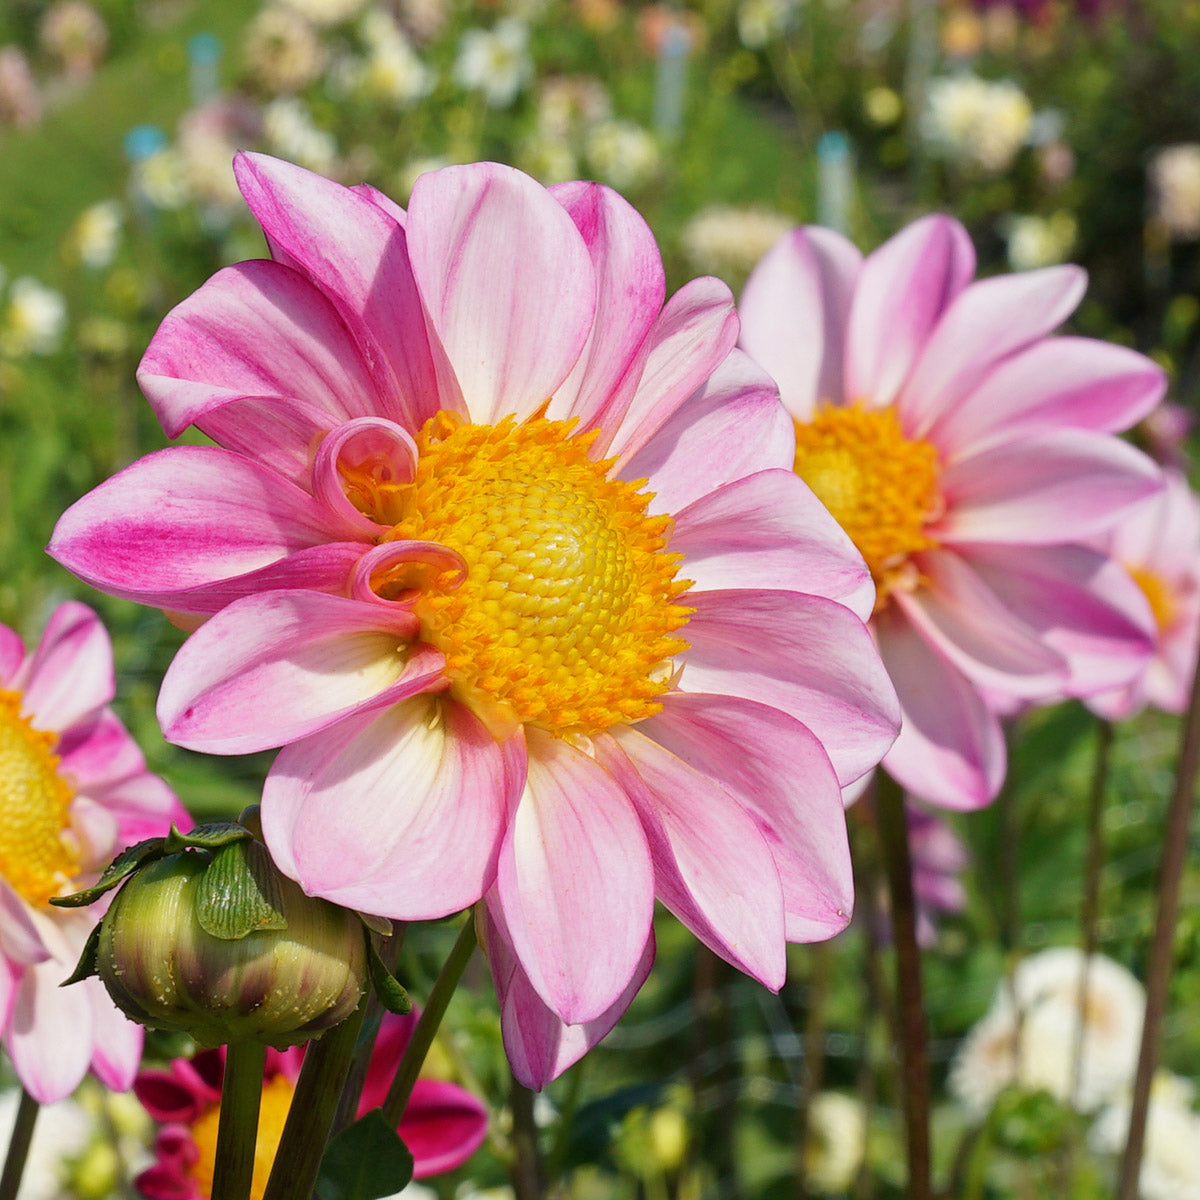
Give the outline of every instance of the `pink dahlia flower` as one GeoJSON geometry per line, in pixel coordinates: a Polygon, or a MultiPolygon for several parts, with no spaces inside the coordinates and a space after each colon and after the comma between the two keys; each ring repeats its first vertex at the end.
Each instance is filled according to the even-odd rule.
{"type": "Polygon", "coordinates": [[[1168,469],[1163,491],[1131,512],[1106,536],[1102,547],[1129,572],[1145,596],[1155,631],[1155,650],[1143,673],[1126,686],[1089,697],[1089,708],[1111,720],[1126,719],[1148,704],[1177,714],[1185,710],[1190,695],[1200,637],[1200,501],[1180,473],[1168,469]]]}
{"type": "Polygon", "coordinates": [[[939,805],[967,810],[992,800],[1005,774],[1005,745],[991,697],[1003,705],[1091,693],[1135,679],[1150,650],[1144,603],[1120,567],[1087,544],[1162,484],[1150,459],[1112,435],[1149,413],[1164,390],[1162,371],[1132,350],[1082,338],[1049,336],[1076,306],[1085,290],[1084,272],[1068,265],[973,282],[975,256],[965,228],[946,216],[917,220],[866,258],[841,236],[820,228],[795,229],[769,251],[748,280],[741,305],[742,345],[776,380],[797,428],[796,470],[821,497],[861,550],[878,587],[871,627],[899,695],[905,722],[883,765],[909,792],[939,805]]]}
{"type": "Polygon", "coordinates": [[[518,171],[491,163],[448,168],[421,177],[406,212],[370,188],[347,188],[268,157],[241,155],[235,170],[274,257],[227,267],[168,315],[145,355],[138,378],[170,435],[194,423],[219,445],[169,448],[140,460],[74,505],[57,526],[51,553],[100,589],[203,619],[166,674],[158,710],[167,738],[197,750],[231,754],[282,745],[261,800],[264,835],[278,864],[312,894],[402,920],[435,918],[487,899],[486,943],[506,1008],[509,1049],[537,1087],[610,1027],[645,973],[656,894],[711,948],[772,988],[783,982],[785,941],[827,938],[847,922],[853,892],[839,788],[871,770],[896,735],[896,699],[864,625],[875,590],[852,544],[792,472],[795,436],[772,383],[739,352],[732,296],[716,279],[695,279],[665,303],[662,261],[646,223],[609,188],[581,182],[546,190],[518,171]]]}
{"type": "MultiPolygon", "coordinates": [[[[136,1178],[137,1191],[149,1200],[206,1200],[211,1195],[224,1064],[224,1048],[201,1051],[191,1058],[174,1059],[167,1070],[141,1070],[134,1083],[134,1091],[152,1118],[163,1124],[155,1143],[155,1162],[136,1178]]],[[[487,1111],[481,1100],[459,1087],[446,1081],[423,1078],[417,1080],[407,1108],[397,1130],[414,1158],[414,1177],[419,1179],[449,1171],[465,1162],[487,1137],[487,1111]]],[[[293,1096],[306,1047],[296,1046],[282,1052],[267,1049],[251,1197],[261,1200],[293,1096]]],[[[385,1015],[371,1059],[358,1108],[359,1117],[382,1104],[418,1016],[413,1013],[403,1017],[385,1015]]]]}
{"type": "Polygon", "coordinates": [[[21,1084],[41,1103],[51,1103],[70,1095],[90,1068],[109,1088],[128,1089],[141,1057],[142,1030],[117,1011],[98,979],[63,989],[58,985],[73,972],[88,935],[100,916],[96,909],[57,909],[48,900],[90,886],[116,853],[140,839],[167,833],[171,821],[189,829],[190,819],[166,784],[147,770],[141,752],[108,705],[115,688],[110,640],[97,615],[81,603],[67,602],[52,614],[37,649],[28,656],[16,632],[0,624],[0,1032],[21,1084]]]}

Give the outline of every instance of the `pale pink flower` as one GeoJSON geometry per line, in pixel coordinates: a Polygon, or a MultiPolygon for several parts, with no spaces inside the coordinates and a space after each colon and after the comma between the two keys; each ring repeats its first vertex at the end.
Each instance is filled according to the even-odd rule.
{"type": "Polygon", "coordinates": [[[972,282],[976,259],[965,228],[946,216],[919,219],[866,258],[836,232],[811,227],[794,230],[768,252],[747,283],[741,306],[743,347],[775,377],[797,426],[797,468],[862,549],[879,591],[871,626],[900,698],[905,723],[883,766],[912,794],[949,808],[970,809],[990,802],[1004,777],[1006,746],[989,696],[1021,703],[1124,686],[1138,674],[1150,649],[1144,604],[1122,569],[1086,543],[1161,485],[1152,461],[1112,435],[1148,413],[1163,392],[1162,371],[1132,350],[1083,338],[1049,336],[1076,306],[1085,290],[1084,272],[1068,265],[972,282]]]}
{"type": "Polygon", "coordinates": [[[784,980],[784,941],[827,938],[848,921],[852,884],[839,787],[871,770],[896,734],[895,698],[864,625],[874,588],[851,543],[791,471],[795,434],[770,381],[739,352],[732,295],[715,279],[695,279],[664,304],[663,263],[646,223],[609,188],[577,182],[546,190],[518,171],[490,163],[448,168],[418,178],[407,213],[370,187],[346,188],[277,160],[247,154],[236,165],[244,196],[264,229],[274,259],[229,266],[166,317],[141,364],[139,380],[171,436],[193,423],[220,444],[171,448],[142,459],[77,503],[59,522],[52,553],[102,590],[204,619],[167,672],[158,711],[168,738],[197,750],[232,754],[283,745],[262,795],[265,838],[280,867],[313,894],[406,921],[443,916],[486,898],[485,940],[505,1006],[505,1036],[520,1078],[540,1086],[607,1031],[645,976],[656,894],[712,949],[773,988],[784,980]]]}
{"type": "Polygon", "coordinates": [[[1104,538],[1103,548],[1127,569],[1144,594],[1155,628],[1155,648],[1143,674],[1126,686],[1092,696],[1087,703],[1096,712],[1111,720],[1125,719],[1149,705],[1174,713],[1184,712],[1190,695],[1200,637],[1200,501],[1180,473],[1167,469],[1164,490],[1132,511],[1104,538]]]}
{"type": "Polygon", "coordinates": [[[91,885],[116,853],[142,838],[166,834],[171,821],[190,828],[186,812],[163,781],[148,771],[140,751],[108,705],[114,690],[111,645],[99,618],[85,605],[68,601],[53,613],[36,650],[27,656],[18,634],[0,624],[0,1032],[19,1079],[37,1101],[50,1104],[70,1094],[90,1068],[110,1088],[128,1089],[140,1060],[143,1030],[119,1013],[97,978],[66,989],[58,985],[72,973],[88,935],[100,916],[96,909],[56,909],[48,901],[91,885]]]}

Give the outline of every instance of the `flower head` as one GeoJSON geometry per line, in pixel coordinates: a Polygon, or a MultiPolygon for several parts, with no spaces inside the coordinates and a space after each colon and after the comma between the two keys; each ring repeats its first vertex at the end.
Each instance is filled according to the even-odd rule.
{"type": "Polygon", "coordinates": [[[203,619],[165,677],[158,714],[170,740],[222,754],[283,745],[263,791],[263,831],[276,863],[309,892],[363,911],[407,920],[438,917],[487,899],[483,933],[506,1012],[505,1037],[521,1077],[540,1086],[609,1029],[646,975],[655,894],[718,953],[774,988],[783,981],[785,941],[829,937],[848,921],[852,885],[839,788],[872,768],[896,734],[895,699],[864,625],[874,590],[853,545],[791,471],[795,436],[771,383],[739,353],[731,293],[714,279],[694,280],[665,304],[662,260],[645,223],[611,190],[578,182],[547,191],[516,170],[492,164],[445,168],[417,180],[407,213],[371,188],[346,188],[275,160],[243,155],[236,169],[275,258],[226,268],[166,318],[142,362],[139,380],[172,435],[193,422],[219,444],[170,448],[139,461],[80,501],[61,519],[52,552],[103,589],[203,619]]]}
{"type": "Polygon", "coordinates": [[[62,990],[99,913],[53,909],[48,900],[91,884],[115,853],[142,838],[165,832],[172,820],[187,826],[187,815],[162,780],[147,771],[141,753],[108,705],[114,688],[110,642],[97,616],[87,607],[70,601],[54,611],[36,651],[28,656],[15,632],[0,624],[0,1026],[5,1047],[25,1088],[43,1104],[70,1094],[90,1068],[110,1088],[128,1088],[140,1058],[142,1031],[119,1013],[97,980],[62,990]]]}
{"type": "MultiPolygon", "coordinates": [[[[188,1058],[175,1059],[167,1069],[141,1070],[134,1083],[134,1091],[152,1117],[162,1123],[155,1145],[155,1162],[135,1180],[139,1193],[149,1200],[206,1200],[211,1193],[225,1051],[211,1048],[188,1058]]],[[[414,1178],[422,1178],[452,1170],[470,1157],[486,1137],[487,1115],[483,1102],[453,1083],[423,1077],[418,1080],[397,1131],[414,1157],[414,1178]]],[[[251,1198],[261,1200],[303,1061],[304,1048],[294,1046],[283,1052],[267,1050],[251,1198]]],[[[359,1102],[358,1116],[382,1104],[417,1017],[415,1012],[403,1017],[387,1014],[382,1021],[359,1102]]]]}
{"type": "Polygon", "coordinates": [[[878,589],[872,628],[905,710],[902,733],[883,764],[913,795],[956,809],[988,804],[1004,778],[1004,743],[989,697],[1016,702],[1090,693],[1127,683],[1138,674],[1151,647],[1144,602],[1123,571],[1088,543],[1162,484],[1153,462],[1113,436],[1152,409],[1164,387],[1161,369],[1131,350],[1081,338],[1048,336],[1081,299],[1085,277],[1070,266],[972,282],[976,260],[966,230],[950,217],[934,216],[917,221],[865,258],[843,237],[820,228],[799,228],[776,244],[751,275],[742,298],[742,344],[775,378],[798,430],[795,468],[831,510],[863,554],[878,589]]]}

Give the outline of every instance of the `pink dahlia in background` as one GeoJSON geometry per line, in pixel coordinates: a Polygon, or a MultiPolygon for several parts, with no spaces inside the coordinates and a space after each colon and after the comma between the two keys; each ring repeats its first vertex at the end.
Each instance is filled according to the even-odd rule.
{"type": "Polygon", "coordinates": [[[505,1036],[521,1080],[540,1087],[610,1028],[648,970],[655,895],[716,952],[773,988],[783,982],[785,941],[827,938],[847,923],[853,887],[839,789],[874,767],[897,731],[896,699],[864,625],[875,590],[852,544],[792,472],[795,436],[772,383],[734,347],[738,326],[729,289],[714,279],[693,280],[664,304],[663,263],[646,223],[611,189],[583,182],[547,190],[516,170],[490,163],[447,168],[419,178],[407,213],[370,187],[347,188],[269,157],[240,155],[235,170],[273,256],[225,268],[165,318],[142,363],[138,379],[170,435],[194,423],[219,445],[169,448],[140,460],[75,504],[57,526],[51,553],[100,589],[202,620],[165,677],[158,714],[169,739],[203,752],[238,753],[282,745],[262,795],[263,834],[278,864],[312,894],[404,921],[439,917],[486,899],[485,940],[506,1013],[505,1036]]]}
{"type": "Polygon", "coordinates": [[[900,697],[904,726],[883,765],[911,794],[948,807],[969,810],[993,799],[1005,773],[1005,745],[992,700],[1000,707],[1123,686],[1138,676],[1151,646],[1144,602],[1121,568],[1088,544],[1162,484],[1152,461],[1114,436],[1153,409],[1164,388],[1162,371],[1134,351],[1086,338],[1049,336],[1078,303],[1086,286],[1084,272],[1070,265],[975,281],[975,256],[966,229],[949,217],[933,216],[916,221],[865,258],[839,234],[813,227],[794,230],[769,251],[747,282],[741,305],[742,345],[777,381],[798,433],[794,466],[856,542],[878,587],[871,628],[900,697]]]}
{"type": "MultiPolygon", "coordinates": [[[[134,1083],[134,1091],[152,1118],[163,1124],[154,1146],[155,1162],[135,1180],[139,1194],[151,1200],[207,1200],[211,1196],[224,1065],[224,1049],[213,1049],[173,1060],[167,1070],[141,1070],[134,1083]]],[[[483,1102],[463,1089],[446,1081],[423,1078],[417,1080],[408,1106],[397,1130],[414,1158],[414,1177],[419,1179],[451,1170],[466,1161],[487,1137],[487,1112],[483,1102]]],[[[294,1046],[285,1051],[267,1050],[251,1198],[261,1200],[280,1139],[306,1048],[294,1046]]],[[[358,1109],[358,1116],[381,1106],[418,1016],[412,1013],[402,1017],[385,1014],[370,1062],[358,1109]]]]}
{"type": "Polygon", "coordinates": [[[1154,652],[1142,674],[1125,686],[1091,696],[1087,702],[1094,711],[1110,720],[1126,719],[1148,704],[1177,714],[1185,710],[1191,690],[1200,635],[1200,501],[1181,474],[1168,469],[1164,490],[1132,511],[1104,539],[1103,548],[1128,571],[1145,596],[1155,631],[1154,652]]]}
{"type": "Polygon", "coordinates": [[[97,978],[64,990],[58,985],[73,972],[87,937],[101,915],[94,909],[57,909],[48,900],[90,886],[117,852],[144,838],[166,834],[172,821],[187,829],[191,820],[165,783],[147,770],[141,752],[108,705],[115,690],[109,637],[95,613],[81,603],[67,602],[52,614],[37,649],[28,656],[16,632],[0,624],[0,1027],[4,1044],[22,1085],[40,1103],[51,1103],[70,1095],[90,1068],[109,1088],[128,1089],[141,1058],[142,1030],[118,1012],[97,978]]]}

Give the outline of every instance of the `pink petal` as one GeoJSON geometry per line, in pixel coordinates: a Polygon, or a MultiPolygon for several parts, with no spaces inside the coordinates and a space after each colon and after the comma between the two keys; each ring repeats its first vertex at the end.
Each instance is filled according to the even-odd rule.
{"type": "Polygon", "coordinates": [[[680,573],[694,582],[693,592],[734,589],[801,591],[839,601],[864,621],[871,615],[876,592],[870,574],[849,537],[793,471],[779,469],[759,472],[721,487],[678,512],[670,549],[686,556],[680,573]]]}
{"type": "Polygon", "coordinates": [[[711,950],[773,990],[782,986],[786,970],[784,903],[779,874],[766,839],[756,821],[722,783],[702,773],[633,727],[618,726],[595,740],[598,758],[630,795],[645,828],[654,865],[655,892],[665,905],[711,950]]]}
{"type": "Polygon", "coordinates": [[[464,1163],[485,1140],[487,1133],[487,1110],[482,1101],[455,1084],[434,1079],[418,1079],[397,1130],[414,1159],[413,1176],[418,1179],[450,1171],[464,1163]]]}
{"type": "Polygon", "coordinates": [[[975,282],[958,296],[928,340],[913,371],[897,402],[907,436],[920,438],[942,414],[954,408],[1004,358],[1043,338],[1059,326],[1077,306],[1086,288],[1086,274],[1076,266],[1060,266],[995,277],[975,282]]]}
{"type": "Polygon", "coordinates": [[[4,956],[0,954],[0,1030],[5,1029],[9,1022],[15,1002],[19,973],[16,967],[11,965],[4,956]]]}
{"type": "Polygon", "coordinates": [[[358,510],[347,496],[346,489],[348,476],[360,487],[371,487],[378,502],[401,485],[411,483],[415,475],[418,456],[417,446],[410,434],[400,426],[381,418],[362,418],[345,423],[326,437],[317,450],[311,471],[314,496],[331,511],[339,514],[349,527],[355,527],[364,539],[376,540],[384,527],[358,510]]]}
{"type": "Polygon", "coordinates": [[[786,940],[807,942],[831,937],[848,924],[853,905],[853,877],[840,788],[826,753],[810,731],[778,710],[729,697],[676,694],[665,696],[662,712],[637,725],[638,730],[702,774],[716,780],[736,796],[741,806],[755,817],[771,851],[783,887],[786,940]]]}
{"type": "Polygon", "coordinates": [[[473,421],[490,425],[509,413],[521,420],[539,408],[567,378],[589,336],[596,307],[596,280],[586,245],[570,216],[541,186],[517,170],[490,162],[433,171],[418,178],[410,200],[407,227],[413,268],[433,326],[452,363],[473,421]]]}
{"type": "Polygon", "coordinates": [[[519,736],[498,744],[463,705],[426,697],[395,706],[379,715],[358,716],[281,751],[264,786],[262,809],[264,836],[278,866],[311,893],[347,906],[401,920],[436,919],[475,903],[491,883],[501,840],[524,781],[524,750],[519,736]]]}
{"type": "Polygon", "coordinates": [[[624,791],[595,761],[565,741],[528,726],[526,733],[529,753],[527,785],[502,848],[497,871],[497,894],[515,951],[533,988],[566,1024],[594,1021],[613,1005],[633,975],[646,942],[653,909],[654,885],[649,852],[637,815],[624,791]]]}
{"type": "Polygon", "coordinates": [[[649,351],[638,386],[624,419],[612,439],[607,452],[618,455],[623,467],[669,420],[696,390],[704,384],[733,349],[738,335],[738,322],[731,293],[726,285],[713,278],[703,277],[690,281],[668,300],[648,338],[649,351]]]}
{"type": "Polygon", "coordinates": [[[721,486],[768,468],[792,469],[795,452],[794,425],[780,403],[773,383],[742,352],[734,350],[703,384],[620,470],[621,477],[628,480],[648,479],[648,490],[655,493],[648,511],[655,513],[673,513],[721,486]]]}
{"type": "Polygon", "coordinates": [[[22,708],[38,729],[64,731],[113,699],[115,688],[111,645],[108,634],[96,613],[81,603],[69,601],[57,607],[46,625],[40,643],[21,671],[22,708]]]}
{"type": "Polygon", "coordinates": [[[946,516],[929,530],[932,537],[947,543],[976,542],[1041,545],[1086,540],[1110,527],[1127,509],[1155,493],[1161,486],[1161,472],[1145,454],[1109,435],[1077,430],[1066,430],[997,443],[945,466],[940,483],[947,508],[946,516]]]}
{"type": "Polygon", "coordinates": [[[1122,432],[1152,411],[1162,397],[1165,384],[1164,372],[1152,361],[1126,347],[1085,338],[1059,337],[1040,340],[999,363],[981,382],[952,407],[944,410],[928,433],[941,446],[954,447],[956,455],[970,450],[999,433],[1007,438],[1069,426],[1109,433],[1122,432]]]}
{"type": "Polygon", "coordinates": [[[404,644],[414,631],[415,619],[403,609],[299,590],[271,592],[237,601],[214,616],[182,645],[164,678],[156,711],[165,736],[178,744],[211,753],[247,753],[292,742],[316,732],[353,713],[396,702],[437,685],[444,665],[441,655],[427,647],[409,654],[404,644]]]}
{"type": "Polygon", "coordinates": [[[0,875],[0,957],[9,961],[18,968],[47,961],[51,954],[25,901],[4,878],[0,875]]]}
{"type": "Polygon", "coordinates": [[[430,335],[417,288],[404,228],[391,213],[370,198],[303,169],[264,155],[239,153],[233,164],[244,198],[267,236],[274,257],[299,271],[332,301],[369,367],[384,408],[376,411],[414,430],[440,408],[462,411],[461,395],[436,338],[430,335]]]}
{"type": "Polygon", "coordinates": [[[665,291],[663,264],[652,232],[638,213],[613,190],[596,183],[574,182],[550,188],[551,195],[567,210],[585,241],[597,279],[596,312],[588,339],[572,370],[554,395],[547,414],[552,419],[578,418],[580,430],[597,426],[614,431],[621,422],[639,380],[648,335],[662,307],[665,291]]]}
{"type": "Polygon", "coordinates": [[[652,930],[633,976],[625,989],[610,1008],[594,1021],[578,1025],[568,1025],[561,1021],[534,990],[516,958],[502,915],[494,905],[495,889],[489,893],[485,919],[485,943],[499,1002],[505,1051],[514,1075],[523,1086],[539,1091],[576,1062],[611,1031],[647,979],[654,959],[655,944],[652,930]]]}
{"type": "Polygon", "coordinates": [[[398,204],[388,196],[371,185],[364,183],[350,186],[350,191],[374,204],[403,227],[406,223],[407,217],[406,211],[398,204]]]}
{"type": "Polygon", "coordinates": [[[952,664],[926,642],[894,605],[878,613],[873,624],[885,666],[895,683],[904,716],[899,737],[882,762],[885,769],[911,794],[940,806],[958,810],[978,809],[992,802],[999,790],[1005,775],[1006,749],[1001,725],[976,688],[952,664]]]}
{"type": "Polygon", "coordinates": [[[892,598],[918,632],[975,683],[1015,697],[1044,698],[1058,694],[1066,682],[1067,666],[1062,657],[1042,640],[1037,630],[1022,622],[973,569],[968,555],[936,550],[919,554],[915,559],[923,584],[914,592],[897,591],[892,598]]]}
{"type": "Polygon", "coordinates": [[[684,692],[738,696],[779,708],[812,730],[829,755],[841,784],[848,784],[876,765],[895,738],[900,716],[895,693],[865,626],[848,608],[823,598],[781,591],[728,591],[690,594],[687,602],[697,608],[684,632],[690,644],[680,685],[684,692]]]}
{"type": "Polygon", "coordinates": [[[968,233],[954,218],[934,214],[910,224],[864,260],[855,285],[855,292],[847,320],[844,399],[848,403],[861,401],[873,407],[884,407],[895,399],[943,313],[972,278],[976,259],[968,233]]]}
{"type": "Polygon", "coordinates": [[[91,1069],[105,1086],[116,1091],[127,1091],[132,1085],[142,1057],[144,1031],[142,1026],[129,1020],[114,1005],[100,980],[92,977],[78,985],[87,991],[91,1006],[94,1032],[94,1047],[90,1065],[91,1069]]]}
{"type": "MultiPolygon", "coordinates": [[[[215,447],[184,446],[158,451],[138,460],[72,505],[58,522],[48,552],[90,584],[113,595],[179,611],[208,611],[201,589],[279,565],[289,554],[356,536],[308,494],[284,478],[236,454],[215,447]]],[[[345,551],[331,551],[339,563],[345,560],[345,551]]],[[[323,560],[330,552],[328,547],[319,552],[323,560]]]]}
{"type": "Polygon", "coordinates": [[[8,688],[11,682],[24,660],[25,652],[22,640],[13,630],[0,623],[0,687],[8,688]]]}
{"type": "Polygon", "coordinates": [[[755,268],[746,283],[739,306],[742,348],[777,381],[784,405],[793,416],[804,421],[812,420],[818,400],[840,403],[844,397],[843,379],[844,341],[849,312],[862,257],[852,243],[833,231],[810,225],[793,231],[777,241],[755,268]]]}
{"type": "Polygon", "coordinates": [[[304,277],[277,263],[259,260],[239,263],[220,271],[166,315],[139,365],[138,381],[170,438],[178,436],[189,424],[198,423],[207,411],[237,397],[287,397],[326,414],[326,429],[350,417],[381,411],[382,401],[355,343],[330,301],[304,277]]]}

